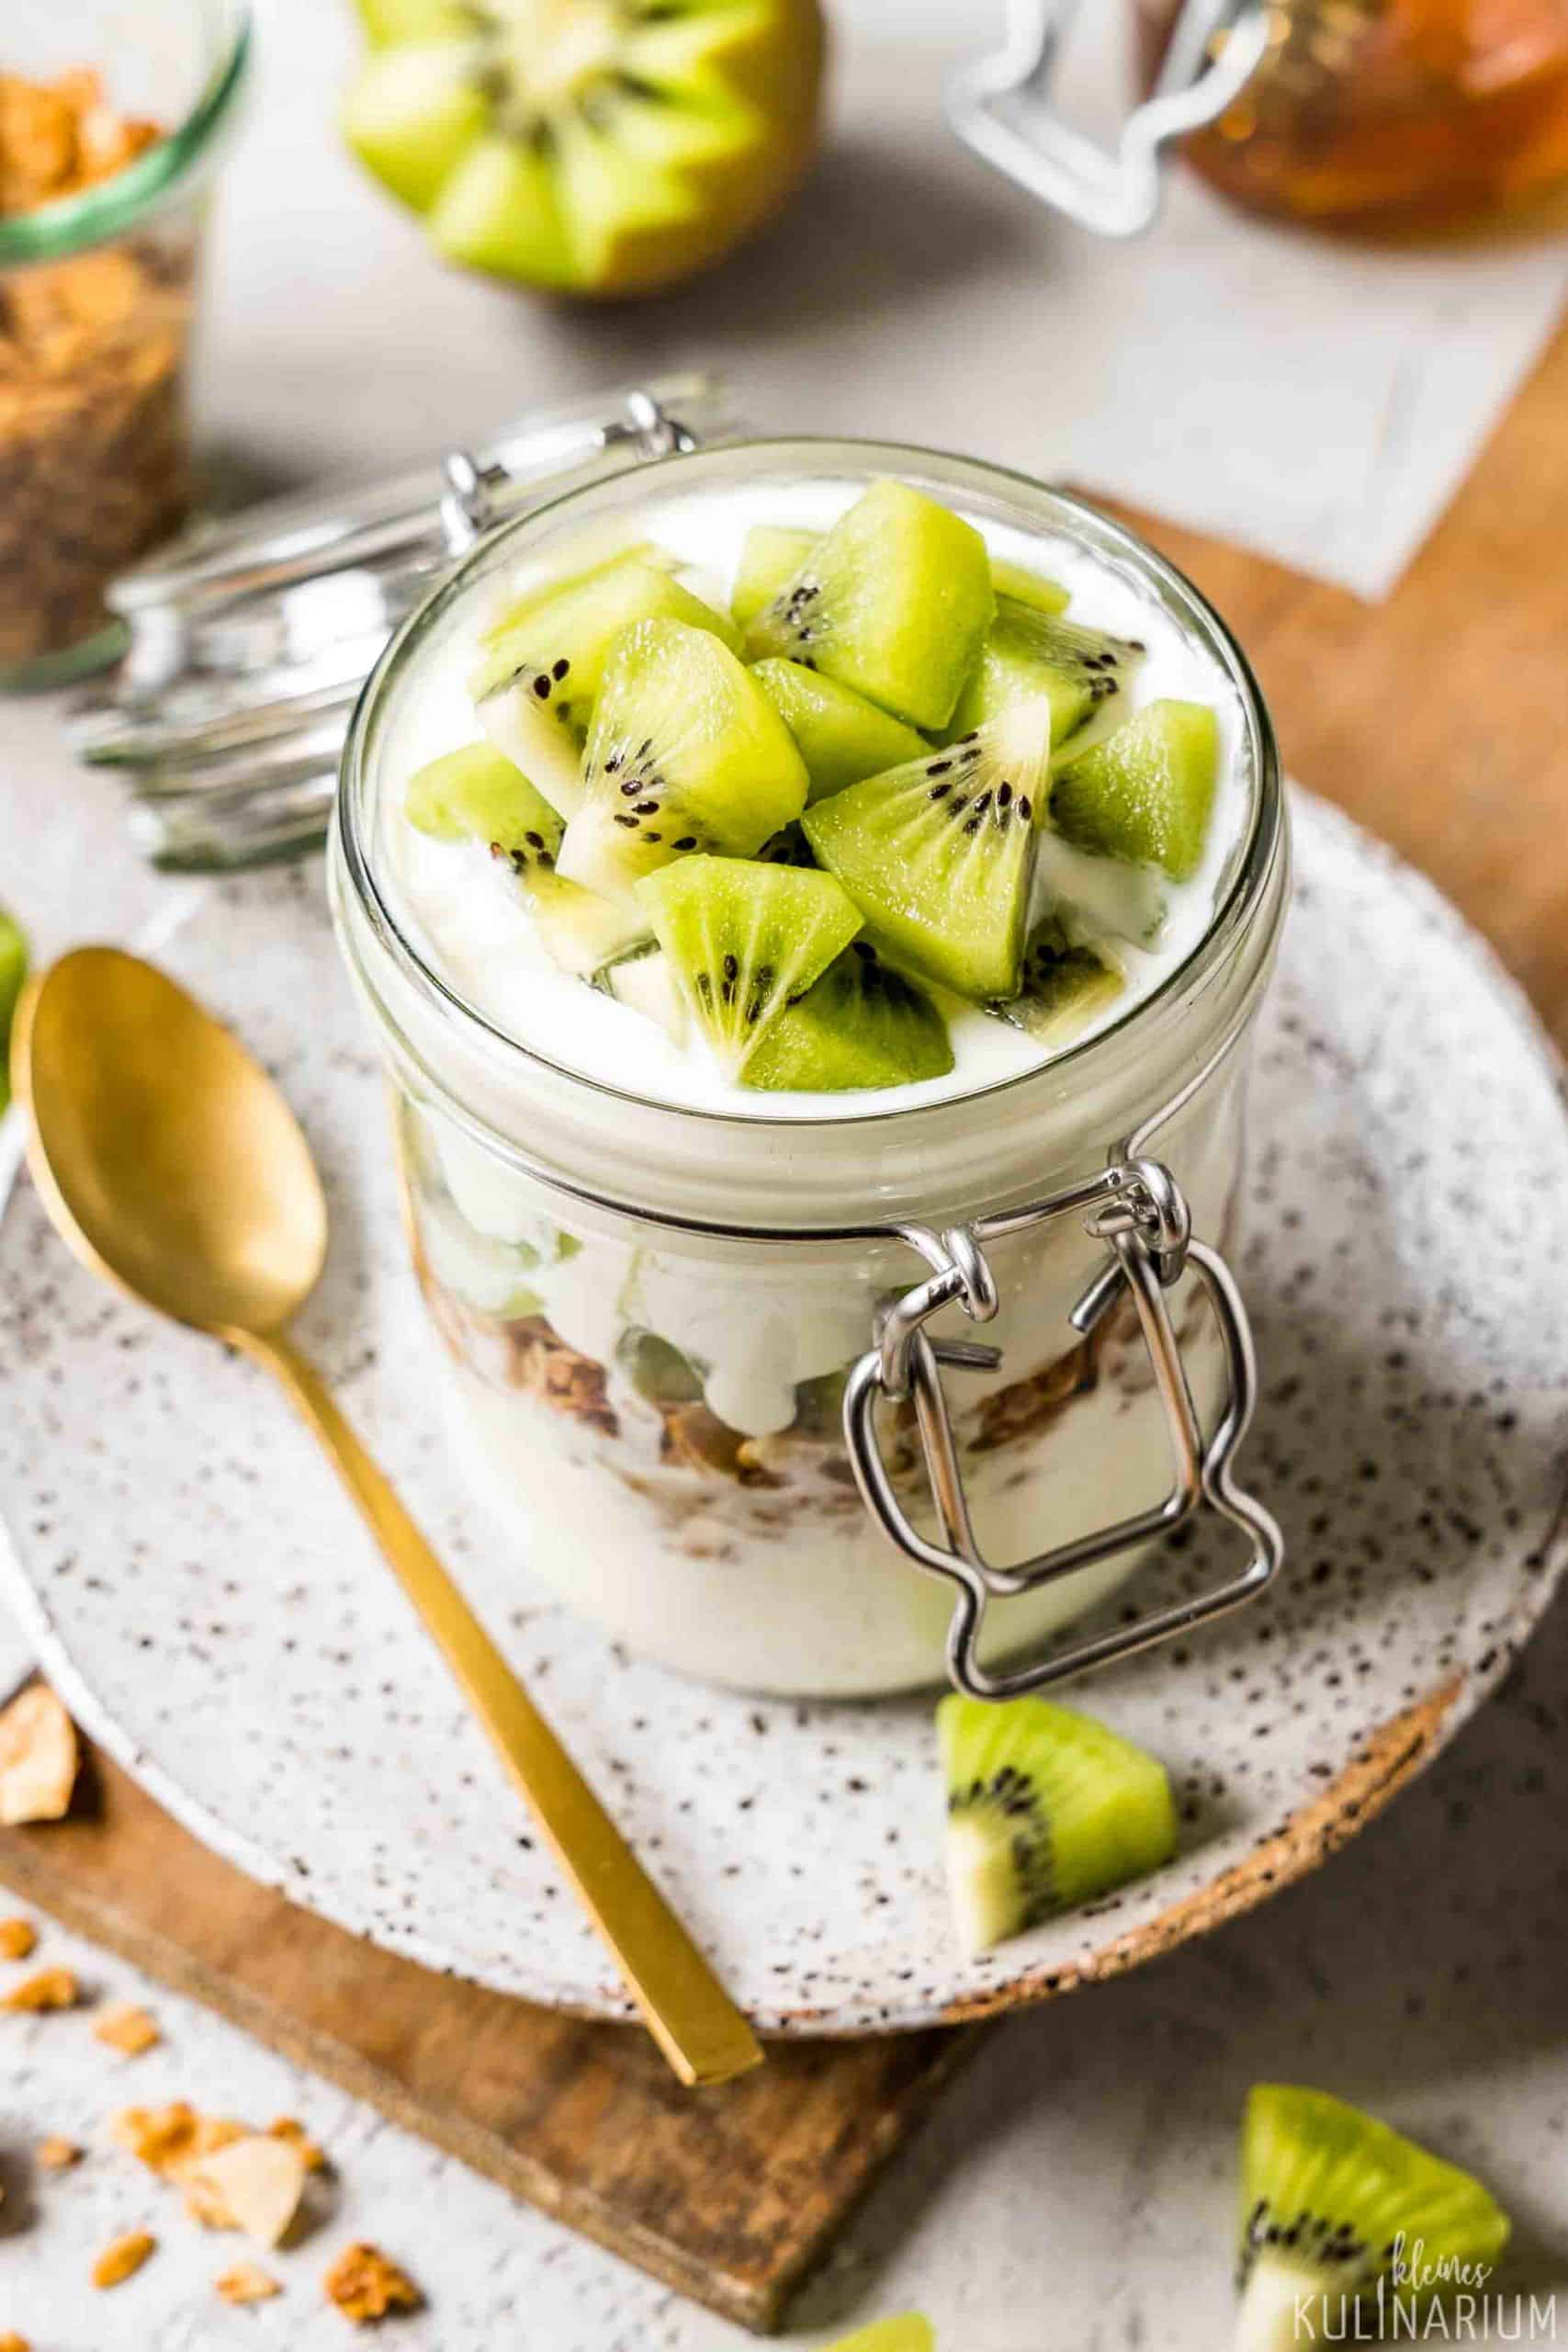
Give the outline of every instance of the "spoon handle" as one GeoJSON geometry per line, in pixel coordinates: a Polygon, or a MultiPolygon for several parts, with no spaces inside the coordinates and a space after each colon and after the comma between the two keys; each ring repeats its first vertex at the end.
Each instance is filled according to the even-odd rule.
{"type": "Polygon", "coordinates": [[[566,1874],[620,1966],[653,2037],[678,2077],[688,2086],[718,2084],[762,2062],[762,2052],[751,2028],[625,1840],[338,1408],[313,1366],[288,1341],[276,1336],[234,1331],[225,1335],[278,1378],[325,1448],[398,1577],[526,1801],[566,1874]]]}

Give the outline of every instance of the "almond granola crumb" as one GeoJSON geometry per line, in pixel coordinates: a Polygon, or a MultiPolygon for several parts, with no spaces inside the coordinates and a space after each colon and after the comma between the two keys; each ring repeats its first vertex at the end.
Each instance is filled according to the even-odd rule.
{"type": "Polygon", "coordinates": [[[163,2178],[178,2181],[214,2152],[246,2135],[247,2126],[230,2119],[198,2114],[186,2101],[179,2100],[161,2109],[129,2108],[115,2114],[109,2120],[109,2136],[163,2178]]]}
{"type": "Polygon", "coordinates": [[[129,2057],[141,2054],[159,2042],[162,2038],[159,2027],[149,2012],[137,2005],[123,2002],[111,2005],[93,2029],[95,2039],[129,2057]]]}
{"type": "Polygon", "coordinates": [[[0,1714],[0,1826],[62,1818],[68,1808],[80,1760],[75,1727],[55,1693],[44,1684],[36,1684],[22,1691],[0,1714]]]}
{"type": "Polygon", "coordinates": [[[95,2263],[91,2275],[92,2286],[100,2290],[112,2289],[134,2275],[148,2260],[155,2248],[156,2239],[145,2229],[127,2233],[107,2247],[95,2263]]]}
{"type": "Polygon", "coordinates": [[[37,1931],[30,1920],[17,1917],[0,1920],[0,1959],[19,1960],[28,1957],[37,1946],[37,1931]]]}
{"type": "Polygon", "coordinates": [[[39,1971],[11,1988],[0,2000],[0,2009],[23,2012],[37,2012],[66,2009],[75,2005],[79,1996],[78,1983],[73,1972],[62,1967],[52,1967],[39,1971]]]}
{"type": "Polygon", "coordinates": [[[302,2124],[296,2118],[285,2116],[276,2119],[267,2128],[268,2135],[290,2143],[298,2148],[308,2172],[322,2172],[330,2170],[329,2160],[323,2149],[308,2135],[302,2124]]]}
{"type": "Polygon", "coordinates": [[[307,2170],[301,2149],[289,2142],[268,2134],[250,2133],[215,2152],[187,2175],[186,2207],[204,2226],[240,2229],[261,2244],[275,2247],[283,2239],[299,2209],[307,2170]]]}
{"type": "Polygon", "coordinates": [[[248,2305],[273,2298],[282,2291],[279,2283],[257,2265],[244,2261],[232,2267],[215,2280],[215,2290],[221,2301],[233,2305],[248,2305]]]}
{"type": "Polygon", "coordinates": [[[361,2241],[345,2248],[326,2274],[323,2285],[327,2299],[355,2325],[376,2322],[397,2311],[412,2312],[420,2308],[423,2300],[416,2286],[374,2245],[361,2241]]]}
{"type": "Polygon", "coordinates": [[[49,2135],[39,2143],[35,2151],[35,2159],[40,2168],[49,2171],[62,2171],[71,2168],[81,2160],[84,2151],[78,2144],[58,2135],[49,2135]]]}

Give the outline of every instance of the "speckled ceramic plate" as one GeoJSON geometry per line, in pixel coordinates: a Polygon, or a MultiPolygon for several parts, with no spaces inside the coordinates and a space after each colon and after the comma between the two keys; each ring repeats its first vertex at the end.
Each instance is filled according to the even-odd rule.
{"type": "MultiPolygon", "coordinates": [[[[1245,1470],[1285,1521],[1291,1557],[1274,1598],[1211,1632],[1098,1679],[1079,1695],[1168,1761],[1184,1800],[1183,1854],[1157,1877],[969,1962],[951,1934],[940,1865],[941,1795],[927,1703],[793,1705],[714,1693],[630,1660],[526,1589],[458,1494],[428,1413],[419,1313],[398,1229],[378,1076],[330,941],[314,871],[214,887],[160,950],[164,961],[241,1027],[276,1068],[320,1148],[334,1210],[334,1257],[301,1334],[741,2000],[767,2030],[842,2033],[971,2017],[1130,1965],[1240,1909],[1323,1860],[1450,1737],[1529,1630],[1561,1566],[1568,1374],[1557,1272],[1568,1259],[1568,1136],[1554,1063],[1523,1001],[1450,908],[1337,817],[1308,802],[1299,807],[1299,897],[1258,1055],[1244,1273],[1266,1376],[1245,1470]]],[[[25,1182],[0,1218],[0,1492],[11,1538],[3,1574],[48,1669],[89,1731],[200,1838],[298,1901],[407,1955],[537,2001],[615,2016],[626,2008],[615,1977],[310,1442],[258,1374],[98,1289],[57,1247],[25,1182]]],[[[1136,1588],[1144,1608],[1217,1567],[1205,1538],[1172,1551],[1136,1588]]]]}

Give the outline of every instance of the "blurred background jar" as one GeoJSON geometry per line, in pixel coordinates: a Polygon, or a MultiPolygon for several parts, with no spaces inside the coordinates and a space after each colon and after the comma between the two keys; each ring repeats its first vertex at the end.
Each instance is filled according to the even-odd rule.
{"type": "MultiPolygon", "coordinates": [[[[1568,211],[1568,0],[1273,0],[1265,59],[1220,120],[1185,142],[1187,158],[1228,197],[1251,209],[1317,224],[1399,233],[1461,231],[1546,211],[1568,211]]],[[[1134,0],[1144,86],[1151,86],[1183,6],[1203,7],[1206,0],[1134,0]]]]}
{"type": "Polygon", "coordinates": [[[187,377],[200,237],[209,179],[244,76],[250,16],[242,0],[33,0],[0,10],[0,687],[54,684],[110,658],[118,641],[102,602],[107,582],[181,524],[192,502],[187,377]]]}

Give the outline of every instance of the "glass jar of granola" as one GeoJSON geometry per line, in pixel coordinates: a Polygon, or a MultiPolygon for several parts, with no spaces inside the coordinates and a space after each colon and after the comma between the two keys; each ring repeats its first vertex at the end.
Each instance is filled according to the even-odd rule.
{"type": "Polygon", "coordinates": [[[1286,896],[1289,847],[1268,714],[1242,654],[1201,595],[1134,536],[1071,499],[987,466],[898,447],[775,440],[665,458],[561,496],[486,538],[397,634],[363,695],[346,751],[329,874],[341,944],[390,1070],[408,1223],[454,1445],[465,1475],[528,1571],[631,1646],[705,1679],[768,1690],[845,1695],[914,1688],[951,1668],[969,1686],[1106,1597],[1185,1507],[1228,1491],[1221,1460],[1245,1422],[1246,1334],[1217,1255],[1235,1234],[1248,1033],[1269,973],[1286,896]],[[1145,625],[1138,649],[1164,681],[1194,681],[1225,709],[1222,837],[1166,960],[1150,958],[1138,999],[1084,1040],[1007,1069],[964,1065],[939,1087],[841,1098],[672,1092],[651,1050],[608,1069],[571,1033],[521,1022],[496,979],[506,943],[465,941],[476,899],[424,893],[404,854],[409,769],[439,741],[449,682],[506,594],[616,546],[671,548],[717,579],[755,521],[818,530],[867,484],[891,476],[967,518],[1007,565],[1100,585],[1145,625]],[[1187,1505],[1170,1507],[1172,1430],[1187,1505]],[[1179,1433],[1183,1383],[1194,1437],[1179,1433]]]}
{"type": "Polygon", "coordinates": [[[102,603],[107,582],[185,519],[192,495],[186,376],[204,198],[244,73],[249,14],[240,0],[144,0],[112,9],[87,0],[59,0],[7,18],[0,58],[0,686],[50,684],[108,659],[118,641],[102,603]]]}

